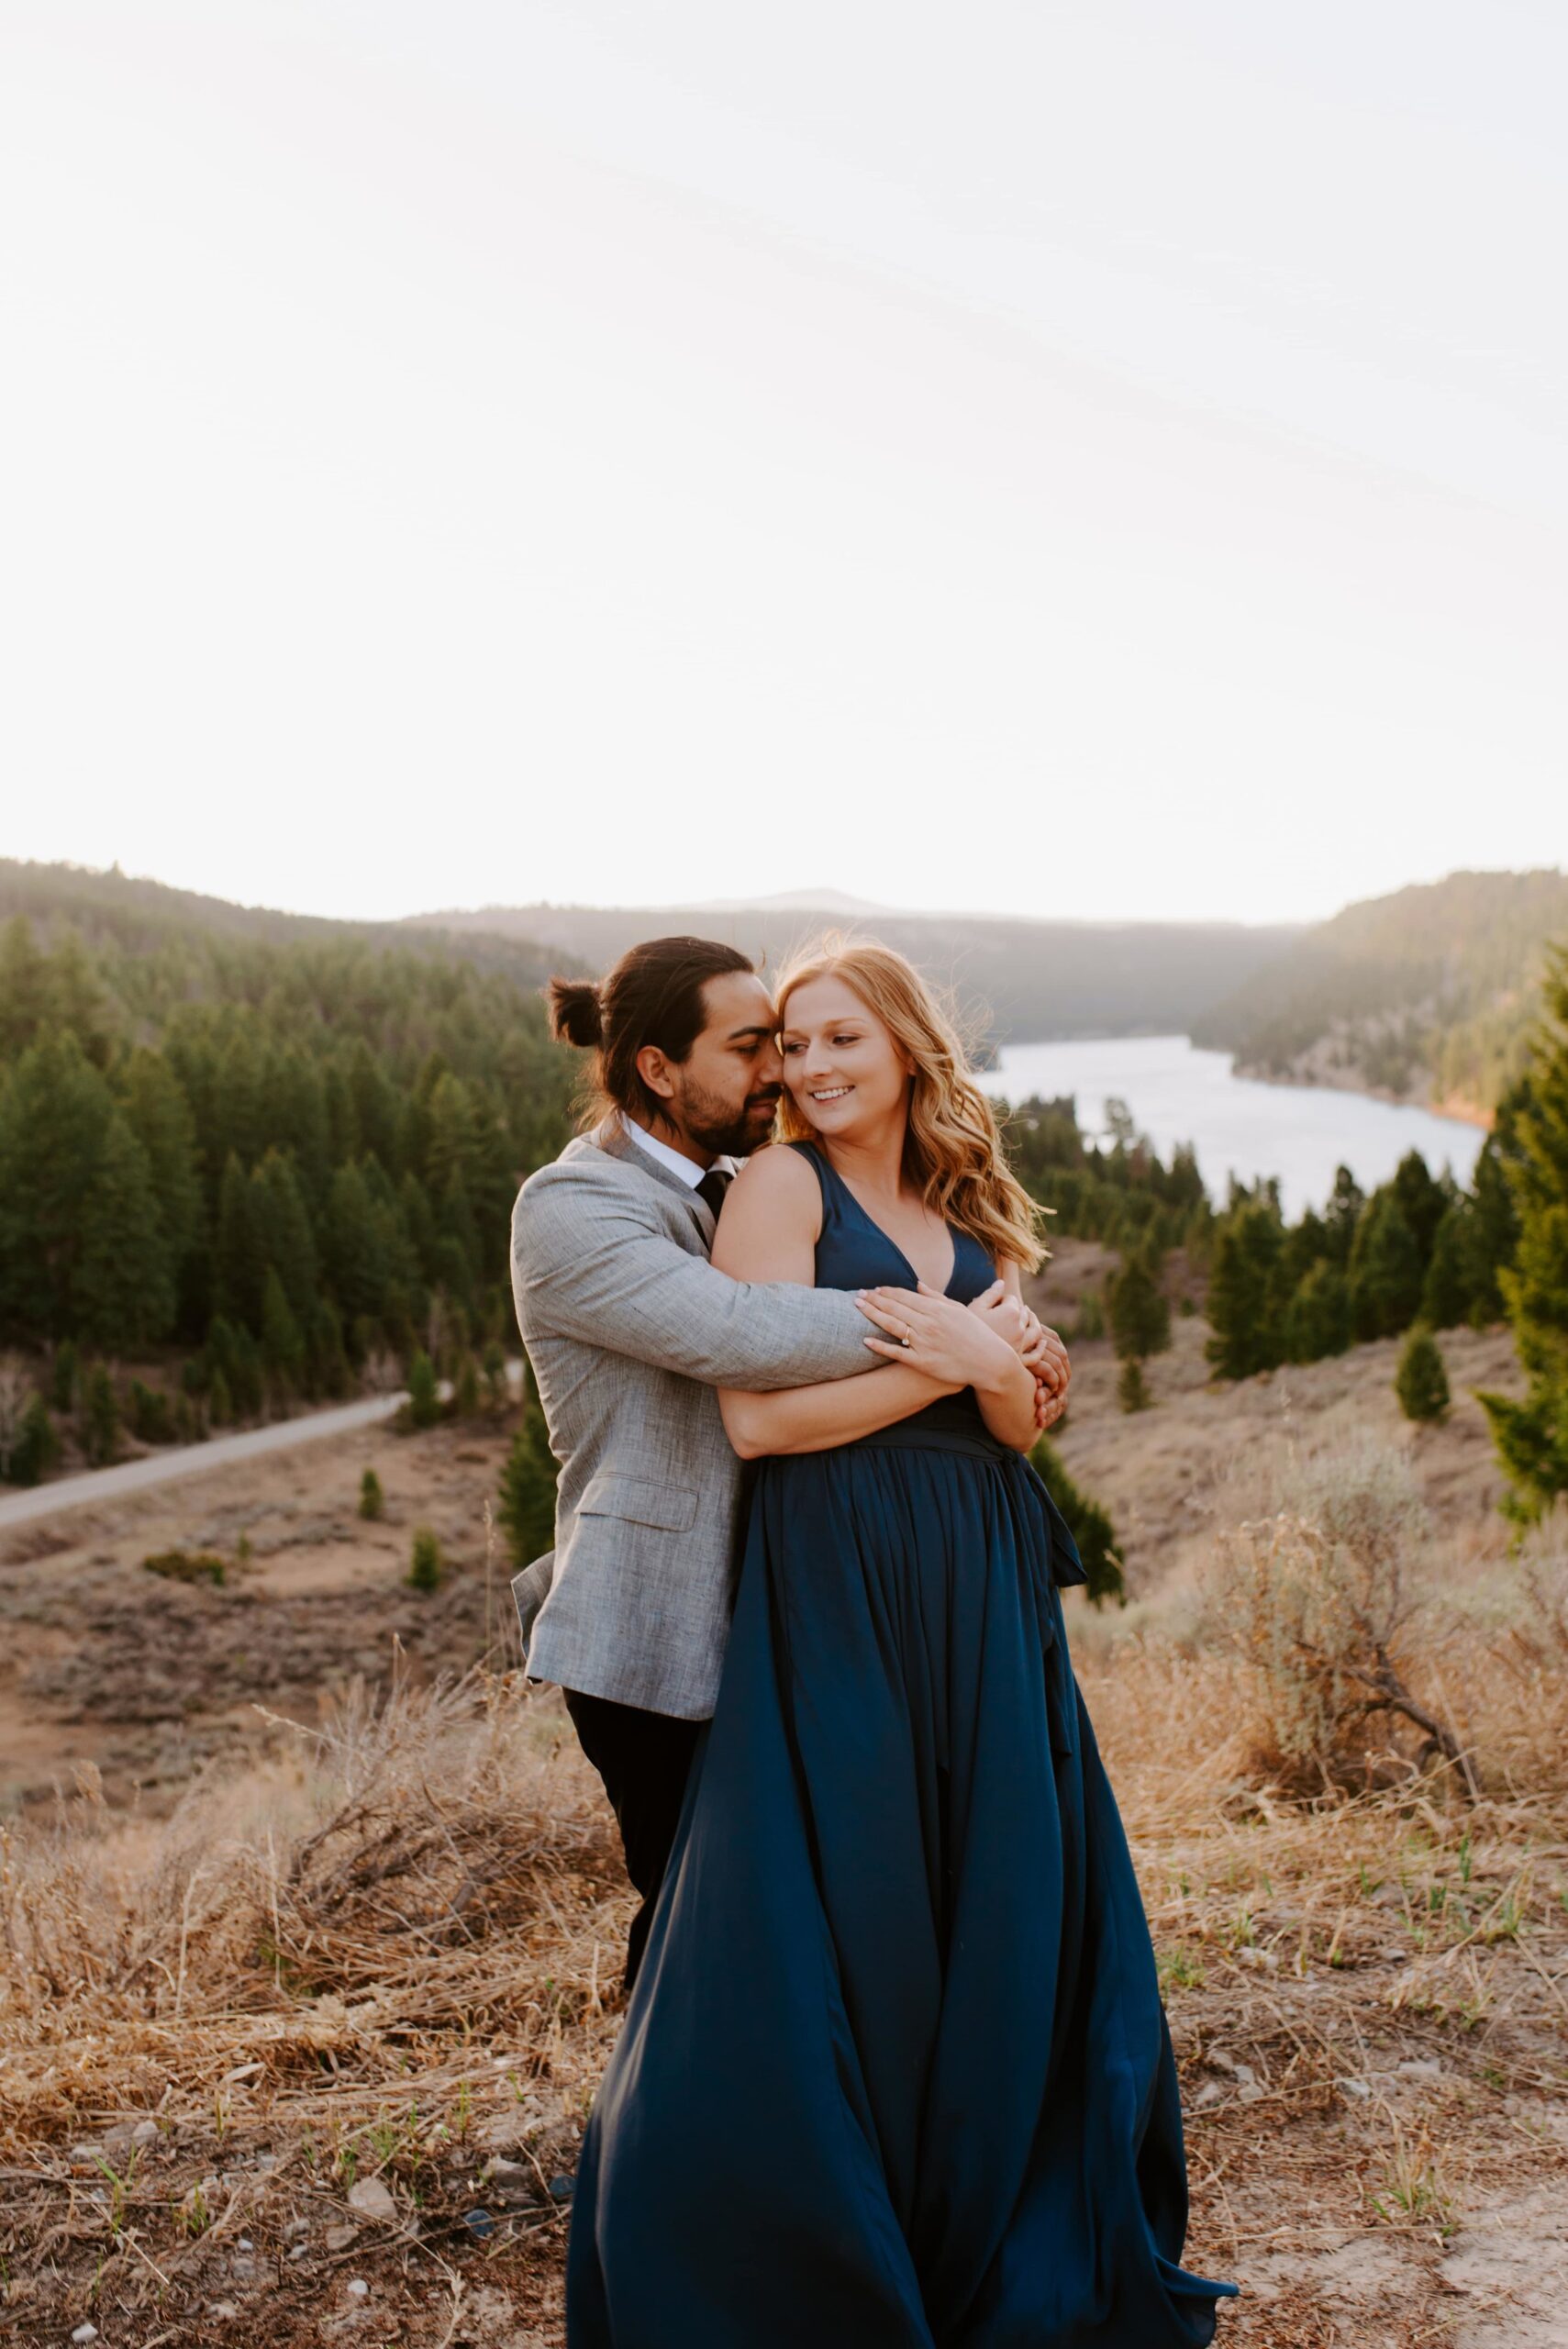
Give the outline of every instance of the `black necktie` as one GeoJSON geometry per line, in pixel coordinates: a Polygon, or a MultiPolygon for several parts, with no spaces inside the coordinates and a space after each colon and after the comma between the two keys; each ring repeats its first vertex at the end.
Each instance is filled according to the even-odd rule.
{"type": "Polygon", "coordinates": [[[731,1174],[715,1167],[706,1173],[695,1186],[696,1193],[708,1205],[717,1221],[726,1191],[733,1178],[731,1174]]]}

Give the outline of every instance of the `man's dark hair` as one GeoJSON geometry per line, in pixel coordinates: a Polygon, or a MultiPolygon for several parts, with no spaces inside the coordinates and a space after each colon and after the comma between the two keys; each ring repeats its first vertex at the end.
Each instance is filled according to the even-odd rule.
{"type": "Polygon", "coordinates": [[[668,1121],[667,1106],[645,1085],[636,1066],[636,1055],[646,1046],[657,1046],[673,1063],[684,1063],[706,1021],[703,990],[708,979],[733,973],[753,973],[754,963],[734,947],[689,936],[673,936],[634,944],[599,983],[553,977],[548,987],[552,1031],[557,1038],[596,1053],[593,1073],[599,1108],[617,1107],[642,1124],[668,1121]]]}

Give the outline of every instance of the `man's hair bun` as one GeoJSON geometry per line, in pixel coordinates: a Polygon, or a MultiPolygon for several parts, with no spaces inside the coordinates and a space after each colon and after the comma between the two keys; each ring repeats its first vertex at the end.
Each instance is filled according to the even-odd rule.
{"type": "Polygon", "coordinates": [[[603,1041],[603,1013],[599,989],[595,982],[553,977],[548,989],[552,1035],[582,1049],[598,1046],[603,1041]]]}

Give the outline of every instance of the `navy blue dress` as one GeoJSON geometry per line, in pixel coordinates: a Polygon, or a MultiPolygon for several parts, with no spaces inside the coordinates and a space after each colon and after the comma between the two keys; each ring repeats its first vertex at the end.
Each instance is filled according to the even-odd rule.
{"type": "MultiPolygon", "coordinates": [[[[1194,2349],[1214,2338],[1217,2285],[1181,2269],[1187,2198],[1176,2076],[1144,1915],[1121,1824],[1070,1667],[1057,1584],[1084,1580],[1071,1536],[1037,1475],[992,1437],[969,1393],[842,1448],[762,1462],[751,1492],[734,1624],[716,1714],[699,1753],[639,1977],[584,2139],[573,2220],[566,2295],[570,2349],[1194,2349]]],[[[824,1189],[817,1286],[916,1286],[912,1267],[812,1146],[801,1143],[824,1189]]],[[[981,1245],[958,1231],[949,1296],[967,1303],[995,1277],[981,1245]]]]}

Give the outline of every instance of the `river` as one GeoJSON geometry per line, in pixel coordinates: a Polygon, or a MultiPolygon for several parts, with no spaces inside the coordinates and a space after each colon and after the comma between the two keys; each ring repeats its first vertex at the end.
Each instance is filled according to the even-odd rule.
{"type": "Polygon", "coordinates": [[[1107,1098],[1125,1101],[1136,1126],[1166,1158],[1176,1143],[1192,1143],[1210,1195],[1222,1200],[1231,1172],[1244,1182],[1277,1174],[1287,1217],[1327,1200],[1339,1164],[1346,1164],[1365,1191],[1389,1177],[1407,1151],[1418,1149],[1435,1174],[1447,1164],[1461,1182],[1468,1182],[1485,1136],[1475,1128],[1413,1108],[1397,1107],[1355,1093],[1320,1087],[1274,1085],[1233,1075],[1230,1054],[1195,1047],[1184,1035],[1013,1044],[1001,1049],[997,1067],[981,1075],[985,1090],[1017,1102],[1035,1094],[1046,1098],[1073,1095],[1085,1132],[1102,1132],[1107,1098]]]}

